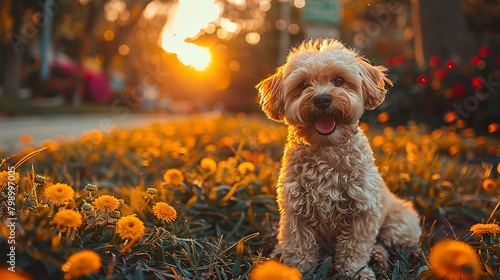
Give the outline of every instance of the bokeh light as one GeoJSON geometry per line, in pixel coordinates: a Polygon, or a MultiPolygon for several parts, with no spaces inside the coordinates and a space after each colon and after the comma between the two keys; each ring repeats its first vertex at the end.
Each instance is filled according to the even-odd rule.
{"type": "Polygon", "coordinates": [[[276,29],[277,28],[279,30],[285,30],[287,27],[287,23],[284,19],[280,19],[275,22],[276,29]]]}
{"type": "Polygon", "coordinates": [[[500,125],[497,123],[492,123],[490,124],[489,124],[488,128],[488,132],[491,133],[495,132],[500,131],[500,125]]]}
{"type": "Polygon", "coordinates": [[[458,114],[457,113],[452,111],[453,112],[447,112],[449,113],[445,114],[444,119],[447,123],[450,123],[454,121],[458,118],[458,114]]]}
{"type": "Polygon", "coordinates": [[[119,46],[118,50],[119,54],[124,56],[128,54],[130,49],[129,48],[127,45],[123,44],[119,46]]]}
{"type": "Polygon", "coordinates": [[[259,2],[259,9],[264,12],[267,12],[269,9],[270,11],[271,5],[270,1],[264,0],[259,2]]]}
{"type": "Polygon", "coordinates": [[[293,3],[295,7],[299,8],[299,9],[304,7],[306,5],[306,1],[304,0],[294,0],[293,3]]]}
{"type": "Polygon", "coordinates": [[[103,64],[105,62],[105,58],[103,54],[99,53],[100,54],[97,54],[95,59],[98,64],[103,64]]]}
{"type": "Polygon", "coordinates": [[[417,82],[419,85],[423,85],[427,84],[428,80],[428,77],[424,74],[423,74],[419,76],[417,80],[417,82]]]}
{"type": "Polygon", "coordinates": [[[260,34],[255,32],[249,32],[245,37],[246,40],[248,44],[254,45],[258,44],[260,40],[260,34]]]}
{"type": "Polygon", "coordinates": [[[390,115],[386,112],[384,112],[380,114],[379,113],[378,120],[380,123],[385,123],[389,121],[390,117],[390,115]]]}
{"type": "Polygon", "coordinates": [[[230,61],[230,62],[228,66],[230,70],[234,71],[238,71],[240,68],[240,64],[237,60],[234,60],[230,61]]]}
{"type": "Polygon", "coordinates": [[[456,66],[456,62],[452,61],[450,61],[446,62],[446,65],[445,65],[447,69],[454,69],[456,66]]]}
{"type": "Polygon", "coordinates": [[[114,32],[110,30],[106,30],[103,35],[104,39],[107,41],[112,41],[114,38],[114,32]]]}
{"type": "Polygon", "coordinates": [[[296,35],[294,34],[296,34],[300,31],[300,27],[297,24],[293,23],[295,24],[290,24],[288,28],[289,33],[296,35]]]}

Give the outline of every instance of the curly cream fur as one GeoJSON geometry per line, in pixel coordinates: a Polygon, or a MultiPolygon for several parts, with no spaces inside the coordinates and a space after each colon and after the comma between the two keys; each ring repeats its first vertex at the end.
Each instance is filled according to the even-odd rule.
{"type": "MultiPolygon", "coordinates": [[[[371,255],[379,263],[386,263],[387,253],[379,243],[394,244],[400,248],[418,245],[421,232],[418,215],[410,203],[396,197],[385,185],[374,163],[373,153],[364,134],[357,126],[364,109],[372,109],[382,102],[386,92],[383,84],[391,82],[385,77],[384,68],[372,66],[354,52],[345,48],[340,42],[333,40],[309,40],[291,51],[286,64],[279,68],[276,74],[258,84],[263,109],[271,119],[287,123],[289,133],[277,186],[280,215],[278,242],[275,253],[281,253],[285,263],[306,270],[316,264],[320,258],[318,239],[329,239],[336,242],[335,269],[353,275],[368,263],[371,255]],[[314,120],[322,114],[334,119],[338,124],[328,136],[315,131],[314,120]],[[332,97],[332,104],[326,109],[318,110],[313,103],[314,96],[323,94],[332,97]],[[331,80],[339,75],[346,80],[342,86],[333,86],[331,80]],[[309,87],[302,89],[297,86],[302,82],[307,82],[309,87]]],[[[360,271],[361,279],[376,279],[372,269],[366,268],[360,271]]]]}

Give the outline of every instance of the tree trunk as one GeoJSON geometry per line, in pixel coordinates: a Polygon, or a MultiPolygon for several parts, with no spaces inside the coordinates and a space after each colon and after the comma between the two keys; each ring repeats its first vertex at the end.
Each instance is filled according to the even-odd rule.
{"type": "Polygon", "coordinates": [[[11,13],[14,23],[11,34],[9,34],[9,44],[4,45],[5,49],[5,64],[2,68],[4,72],[4,85],[5,93],[8,98],[17,98],[18,91],[21,85],[22,75],[22,65],[24,52],[29,41],[29,38],[27,38],[20,32],[23,25],[22,19],[25,9],[25,1],[18,1],[20,2],[13,1],[11,8],[11,13]]]}
{"type": "Polygon", "coordinates": [[[470,38],[471,38],[467,25],[465,16],[461,8],[459,0],[447,0],[443,1],[435,0],[412,0],[412,12],[415,40],[415,55],[418,65],[423,68],[430,57],[437,56],[443,60],[447,60],[451,58],[456,57],[461,60],[468,61],[472,55],[470,38]]]}
{"type": "Polygon", "coordinates": [[[81,43],[78,57],[76,59],[76,73],[75,86],[72,104],[74,108],[78,108],[81,106],[82,100],[84,96],[84,84],[83,75],[85,60],[87,59],[92,42],[93,44],[94,34],[94,30],[98,19],[101,13],[102,7],[101,2],[93,1],[89,3],[89,10],[87,16],[86,25],[79,35],[79,38],[81,43]]]}

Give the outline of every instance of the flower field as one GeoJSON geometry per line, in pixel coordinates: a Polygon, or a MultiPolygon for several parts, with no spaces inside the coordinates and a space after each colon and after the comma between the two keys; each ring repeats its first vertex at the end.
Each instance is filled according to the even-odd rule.
{"type": "MultiPolygon", "coordinates": [[[[84,134],[75,142],[60,137],[42,142],[40,147],[33,147],[28,134],[20,138],[27,147],[17,155],[1,154],[0,176],[1,222],[0,229],[1,265],[6,265],[12,232],[7,218],[15,216],[16,275],[0,267],[0,279],[321,279],[350,279],[330,269],[335,244],[323,241],[324,261],[301,275],[297,270],[268,259],[276,242],[275,237],[279,215],[275,198],[281,158],[286,137],[286,127],[261,118],[239,114],[235,116],[220,116],[213,119],[189,119],[180,123],[157,124],[134,130],[122,130],[114,126],[108,134],[95,130],[84,134]],[[9,196],[15,194],[15,209],[10,208],[9,196]],[[15,166],[15,177],[9,170],[15,166]]],[[[499,215],[500,195],[500,145],[498,139],[475,135],[473,130],[448,127],[431,131],[423,125],[413,124],[395,127],[361,123],[372,145],[379,170],[390,189],[398,195],[413,202],[423,218],[422,246],[410,252],[399,252],[387,246],[390,256],[388,268],[372,267],[380,279],[498,279],[500,275],[499,215]]]]}

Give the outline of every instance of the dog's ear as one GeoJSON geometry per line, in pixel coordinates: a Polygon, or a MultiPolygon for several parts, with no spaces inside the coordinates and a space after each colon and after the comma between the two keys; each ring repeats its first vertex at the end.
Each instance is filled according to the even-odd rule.
{"type": "Polygon", "coordinates": [[[283,65],[277,69],[276,73],[266,79],[262,80],[256,87],[259,91],[260,103],[262,110],[266,113],[268,117],[276,121],[282,121],[284,118],[284,100],[282,87],[283,85],[283,65]]]}
{"type": "Polygon", "coordinates": [[[360,74],[362,79],[362,87],[364,103],[365,108],[371,110],[377,107],[384,101],[387,90],[385,89],[386,85],[391,86],[394,84],[389,80],[386,75],[386,68],[382,66],[374,66],[370,64],[367,60],[361,57],[358,57],[358,61],[361,66],[361,70],[360,74]]]}

